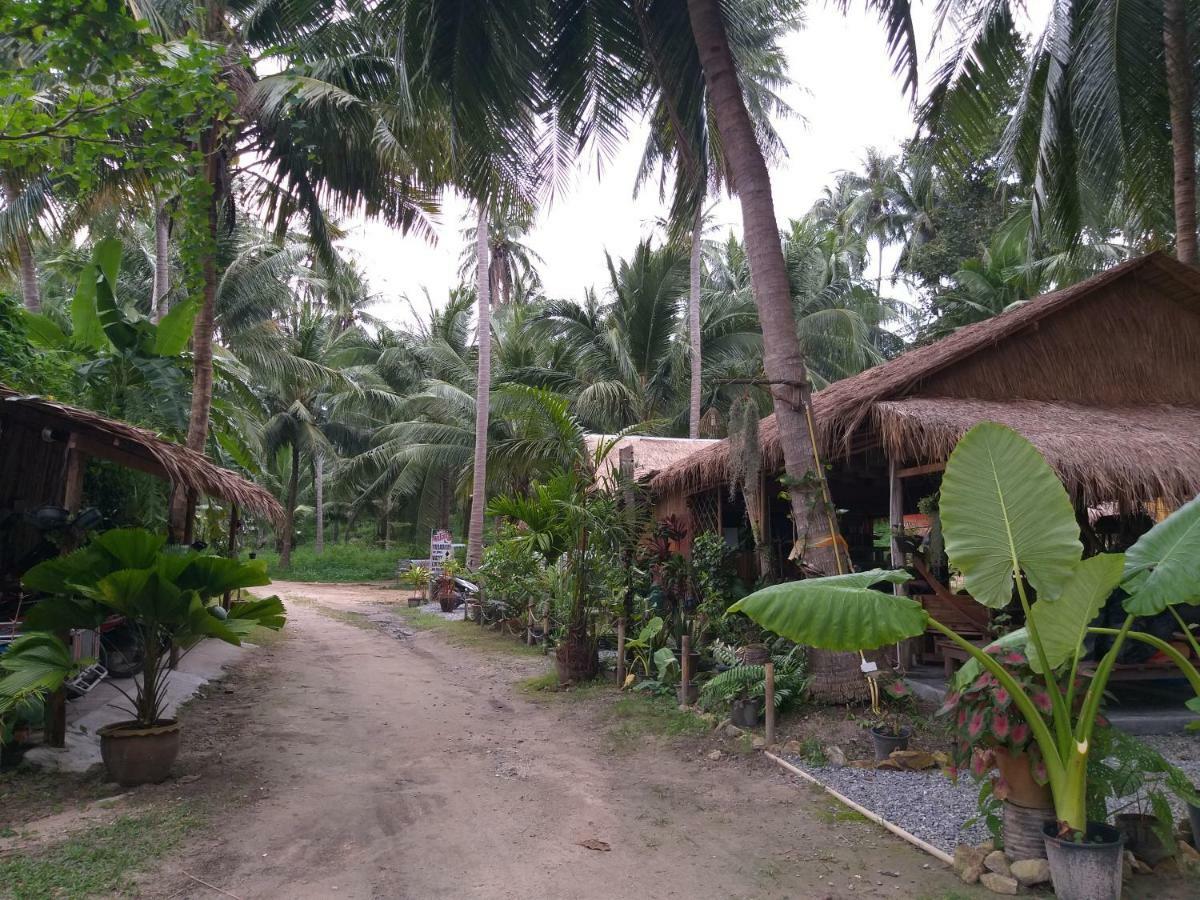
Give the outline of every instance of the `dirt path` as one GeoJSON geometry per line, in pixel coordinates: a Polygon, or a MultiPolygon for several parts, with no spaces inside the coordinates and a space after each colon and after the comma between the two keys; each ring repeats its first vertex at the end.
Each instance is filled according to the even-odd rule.
{"type": "Polygon", "coordinates": [[[206,782],[226,775],[242,795],[167,871],[145,881],[151,895],[217,898],[197,878],[242,898],[484,898],[843,897],[943,897],[964,890],[953,874],[883,831],[853,819],[814,790],[799,788],[758,756],[740,757],[711,735],[675,743],[644,735],[615,749],[607,735],[611,698],[601,691],[577,701],[555,695],[537,702],[515,691],[514,681],[546,670],[544,659],[456,648],[432,631],[394,638],[374,626],[331,618],[319,608],[378,613],[377,592],[359,587],[276,584],[281,595],[312,602],[291,604],[287,638],[261,652],[218,693],[189,712],[192,765],[206,782]],[[610,853],[580,846],[590,838],[608,843],[610,853]],[[724,745],[723,759],[710,762],[708,752],[724,745]]]}

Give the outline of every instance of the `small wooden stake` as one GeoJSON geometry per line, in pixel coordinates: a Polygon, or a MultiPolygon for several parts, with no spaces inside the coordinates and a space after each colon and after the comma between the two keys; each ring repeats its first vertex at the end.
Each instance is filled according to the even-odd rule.
{"type": "Polygon", "coordinates": [[[686,702],[688,691],[691,679],[690,662],[690,639],[688,635],[684,634],[681,638],[681,680],[682,696],[686,702]]]}
{"type": "Polygon", "coordinates": [[[764,664],[765,682],[764,702],[765,706],[764,712],[765,720],[765,738],[767,746],[775,744],[775,671],[773,662],[769,661],[764,664]]]}
{"type": "Polygon", "coordinates": [[[624,617],[620,617],[617,623],[617,646],[616,675],[617,685],[620,690],[624,685],[626,674],[625,654],[626,638],[626,626],[624,617]]]}

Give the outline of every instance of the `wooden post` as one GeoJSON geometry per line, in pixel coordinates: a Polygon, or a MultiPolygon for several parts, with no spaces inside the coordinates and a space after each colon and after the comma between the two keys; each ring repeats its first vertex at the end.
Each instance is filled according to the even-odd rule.
{"type": "Polygon", "coordinates": [[[691,682],[690,647],[690,637],[685,633],[681,638],[681,703],[687,704],[689,686],[691,682]]]}
{"type": "MultiPolygon", "coordinates": [[[[83,482],[87,459],[86,455],[76,448],[76,437],[72,434],[67,444],[63,485],[62,506],[72,513],[78,512],[83,497],[83,482]]],[[[66,693],[64,688],[60,688],[51,694],[46,703],[44,714],[44,739],[47,745],[54,748],[64,748],[67,725],[66,693]]],[[[70,647],[72,643],[70,633],[63,633],[58,636],[70,647]]],[[[69,531],[68,544],[73,545],[75,540],[69,531]]],[[[69,551],[73,546],[63,546],[63,552],[69,551]]]]}
{"type": "Polygon", "coordinates": [[[549,600],[547,600],[545,613],[542,620],[543,632],[542,645],[543,651],[543,655],[548,655],[549,647],[550,613],[549,615],[550,604],[549,600]]]}
{"type": "MultiPolygon", "coordinates": [[[[229,533],[227,547],[227,556],[232,559],[236,559],[237,555],[237,531],[240,525],[237,505],[235,502],[231,507],[229,523],[229,533]]],[[[231,591],[226,591],[223,596],[222,603],[223,608],[227,610],[231,607],[231,591]]],[[[238,593],[240,600],[241,590],[239,589],[238,593]]]]}
{"type": "Polygon", "coordinates": [[[624,617],[620,617],[617,623],[617,646],[616,677],[617,685],[619,689],[623,687],[626,676],[625,650],[626,646],[626,622],[624,617]]]}
{"type": "Polygon", "coordinates": [[[764,702],[765,730],[765,740],[768,747],[775,743],[775,673],[773,661],[768,661],[764,664],[765,682],[764,702]]]}
{"type": "MultiPolygon", "coordinates": [[[[889,458],[889,522],[891,563],[893,568],[904,568],[905,559],[901,538],[903,527],[904,510],[903,483],[894,458],[889,458]]],[[[902,672],[907,671],[906,642],[901,641],[896,643],[897,669],[902,672]]],[[[893,593],[898,596],[904,596],[908,593],[905,585],[893,585],[893,593]]]]}

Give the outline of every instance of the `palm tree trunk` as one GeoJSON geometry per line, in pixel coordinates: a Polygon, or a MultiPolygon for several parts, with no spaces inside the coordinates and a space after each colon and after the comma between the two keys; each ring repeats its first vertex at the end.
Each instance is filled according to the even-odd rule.
{"type": "Polygon", "coordinates": [[[693,439],[698,438],[701,412],[702,380],[701,320],[700,315],[701,269],[701,256],[703,204],[696,209],[691,239],[691,252],[689,266],[688,322],[690,354],[690,384],[689,437],[693,439]]]}
{"type": "MultiPolygon", "coordinates": [[[[745,240],[753,290],[763,336],[765,373],[771,384],[774,410],[784,455],[784,467],[792,485],[790,495],[796,539],[793,555],[815,571],[830,573],[847,571],[849,567],[840,550],[840,537],[823,470],[817,456],[811,421],[811,390],[798,337],[768,170],[743,98],[722,17],[720,0],[688,0],[689,16],[717,127],[724,145],[732,183],[741,204],[745,240]]],[[[816,699],[835,702],[866,697],[869,687],[857,669],[857,654],[810,650],[811,693],[816,699]]]]}
{"type": "Polygon", "coordinates": [[[1177,257],[1181,262],[1197,265],[1197,243],[1195,129],[1193,118],[1192,68],[1184,0],[1163,0],[1165,60],[1170,109],[1174,178],[1174,200],[1177,257]]]}
{"type": "Polygon", "coordinates": [[[280,547],[280,568],[287,570],[290,566],[291,547],[293,538],[295,514],[297,502],[300,461],[300,451],[298,442],[292,441],[291,466],[285,508],[285,517],[284,530],[280,547]]]}
{"type": "Polygon", "coordinates": [[[314,454],[314,483],[315,505],[315,536],[314,541],[315,553],[319,555],[323,553],[324,547],[324,478],[323,467],[324,459],[323,454],[319,451],[314,454]]]}
{"type": "Polygon", "coordinates": [[[478,312],[478,363],[477,376],[475,437],[471,513],[469,522],[466,567],[473,572],[481,564],[484,524],[484,512],[486,504],[487,444],[490,404],[490,386],[491,380],[490,361],[491,339],[489,282],[489,241],[487,206],[481,201],[476,240],[478,281],[477,288],[478,312]]]}
{"type": "Polygon", "coordinates": [[[163,200],[157,199],[155,203],[155,266],[152,290],[151,313],[152,321],[156,323],[167,313],[167,296],[169,289],[169,243],[170,215],[163,200]]]}
{"type": "MultiPolygon", "coordinates": [[[[16,237],[16,248],[18,259],[23,303],[25,310],[37,314],[41,309],[40,292],[37,276],[36,264],[31,241],[28,235],[23,232],[16,237]]],[[[10,205],[16,203],[20,197],[20,191],[11,184],[5,184],[5,198],[10,205]]]]}
{"type": "Polygon", "coordinates": [[[775,415],[784,453],[785,470],[794,486],[790,494],[799,552],[805,564],[829,574],[846,569],[838,549],[839,539],[822,468],[818,465],[809,420],[811,390],[797,332],[785,261],[783,256],[768,170],[743,98],[722,17],[720,0],[688,0],[689,15],[717,126],[725,148],[733,186],[740,200],[751,280],[763,336],[765,371],[771,384],[775,415]]]}
{"type": "Polygon", "coordinates": [[[439,501],[437,523],[437,529],[448,530],[450,526],[452,493],[449,473],[445,472],[439,478],[439,501]]]}
{"type": "MultiPolygon", "coordinates": [[[[218,279],[215,254],[219,231],[219,215],[225,178],[222,149],[218,145],[216,124],[203,135],[201,145],[206,161],[206,175],[210,188],[207,222],[209,244],[202,263],[202,303],[195,320],[192,339],[193,361],[193,383],[188,428],[185,444],[189,448],[204,455],[210,425],[213,385],[213,341],[215,322],[215,307],[218,279]]],[[[175,491],[171,505],[169,530],[172,535],[183,535],[186,510],[185,491],[175,491]]]]}

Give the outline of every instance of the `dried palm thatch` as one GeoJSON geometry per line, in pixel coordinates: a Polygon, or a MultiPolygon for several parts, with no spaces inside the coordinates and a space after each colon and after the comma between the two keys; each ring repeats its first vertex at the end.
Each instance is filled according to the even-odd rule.
{"type": "MultiPolygon", "coordinates": [[[[620,450],[630,447],[634,450],[634,479],[640,481],[650,478],[658,472],[687,457],[698,450],[718,443],[717,439],[694,439],[627,435],[616,442],[600,462],[596,480],[603,485],[611,485],[615,480],[614,476],[619,469],[620,450]]],[[[584,439],[589,452],[594,454],[601,441],[612,440],[612,435],[587,434],[584,439]]]]}
{"type": "Polygon", "coordinates": [[[188,492],[220,498],[237,505],[248,513],[259,515],[278,525],[283,519],[283,509],[277,500],[266,490],[231,471],[215,465],[201,454],[163,438],[148,430],[102,416],[94,412],[69,406],[35,396],[22,395],[0,384],[0,424],[9,421],[50,430],[54,439],[73,439],[79,450],[90,456],[112,460],[118,464],[154,475],[188,492]]]}
{"type": "Polygon", "coordinates": [[[1020,400],[1004,402],[954,398],[911,398],[877,403],[874,409],[875,422],[890,457],[902,462],[945,459],[965,432],[981,421],[999,422],[1021,433],[1039,449],[1075,497],[1087,506],[1113,501],[1133,504],[1158,497],[1174,506],[1200,494],[1200,409],[1168,406],[1102,408],[1066,403],[1020,400]]]}
{"type": "MultiPolygon", "coordinates": [[[[1029,426],[1037,404],[1067,403],[1105,412],[1108,423],[1136,412],[1143,427],[1157,416],[1171,416],[1171,439],[1200,443],[1200,432],[1187,424],[1200,406],[1200,383],[1194,363],[1200,354],[1200,272],[1159,252],[1128,261],[1079,284],[1034,299],[997,317],[963,328],[941,340],[834,384],[813,396],[819,448],[827,460],[849,455],[853,448],[879,442],[877,405],[924,393],[934,405],[946,402],[946,396],[987,404],[1015,397],[1031,398],[1024,422],[1029,426]]],[[[1187,456],[1142,455],[1139,459],[1146,469],[1137,475],[1116,463],[1085,478],[1084,468],[1102,461],[1081,452],[1075,465],[1068,465],[1070,427],[1065,420],[1058,448],[1058,469],[1081,495],[1126,486],[1120,497],[1147,499],[1144,489],[1155,484],[1174,497],[1197,477],[1187,456]]],[[[657,473],[651,486],[660,496],[691,493],[729,482],[733,475],[729,442],[721,441],[657,473]]],[[[765,471],[782,469],[783,453],[773,415],[762,421],[759,435],[765,471]]],[[[1132,441],[1145,430],[1115,430],[1104,443],[1110,448],[1123,435],[1132,441]]],[[[1051,421],[1042,421],[1039,433],[1049,447],[1051,421]]],[[[938,434],[947,435],[962,421],[953,417],[938,434]]],[[[946,457],[943,451],[924,460],[937,463],[946,457]]],[[[936,442],[930,439],[923,444],[931,452],[936,442]]],[[[1136,453],[1123,454],[1128,463],[1136,453]]]]}

